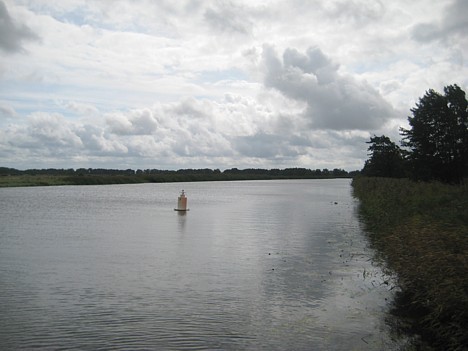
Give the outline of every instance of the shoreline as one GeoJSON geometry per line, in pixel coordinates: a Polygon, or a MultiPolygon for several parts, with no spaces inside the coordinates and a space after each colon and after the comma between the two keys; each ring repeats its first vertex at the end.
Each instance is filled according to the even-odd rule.
{"type": "Polygon", "coordinates": [[[339,177],[335,176],[311,177],[289,176],[272,176],[248,175],[223,175],[225,174],[207,176],[190,174],[186,175],[173,175],[173,174],[161,176],[141,175],[128,176],[124,175],[80,175],[74,176],[52,175],[31,175],[25,174],[23,175],[16,175],[0,176],[0,188],[15,187],[54,186],[81,185],[100,185],[123,184],[160,183],[190,182],[219,181],[265,180],[292,179],[322,179],[351,178],[351,176],[343,176],[339,177]]]}
{"type": "Polygon", "coordinates": [[[468,212],[467,208],[468,190],[467,186],[456,186],[437,183],[418,183],[405,179],[358,177],[353,179],[353,193],[360,201],[359,213],[362,219],[372,247],[377,251],[377,258],[388,272],[394,275],[399,289],[393,302],[391,314],[396,317],[393,324],[396,331],[411,336],[416,349],[433,350],[463,350],[468,343],[468,337],[466,333],[468,329],[468,236],[468,212]]]}

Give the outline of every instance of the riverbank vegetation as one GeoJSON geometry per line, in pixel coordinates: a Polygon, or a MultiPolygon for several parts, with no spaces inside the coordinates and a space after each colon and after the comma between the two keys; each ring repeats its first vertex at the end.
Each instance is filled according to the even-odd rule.
{"type": "Polygon", "coordinates": [[[464,91],[456,85],[444,87],[444,95],[431,89],[420,99],[415,108],[411,109],[412,116],[408,117],[409,129],[400,128],[401,140],[401,148],[385,135],[371,137],[368,143],[369,158],[365,163],[362,173],[367,176],[386,177],[408,177],[414,180],[430,181],[435,180],[446,183],[455,184],[461,184],[468,175],[468,102],[464,91]]]}
{"type": "Polygon", "coordinates": [[[468,118],[468,102],[465,97],[465,92],[456,85],[444,87],[444,94],[430,90],[420,99],[408,120],[411,129],[399,129],[402,136],[401,148],[386,136],[373,136],[368,143],[369,158],[361,172],[363,176],[354,178],[352,183],[354,194],[360,201],[360,214],[364,220],[369,238],[384,266],[394,273],[399,290],[395,298],[393,312],[397,317],[396,324],[398,328],[416,336],[415,349],[432,350],[465,350],[468,343],[468,118]]]}
{"type": "Polygon", "coordinates": [[[397,326],[404,331],[420,336],[420,341],[438,350],[464,350],[468,341],[468,187],[450,185],[434,182],[429,183],[415,182],[405,179],[358,177],[352,180],[354,195],[360,200],[360,212],[366,226],[370,241],[390,271],[396,274],[397,283],[400,290],[396,295],[393,312],[397,317],[397,326]]]}
{"type": "Polygon", "coordinates": [[[68,185],[126,184],[143,183],[180,182],[209,181],[252,180],[287,179],[311,179],[334,178],[349,178],[359,172],[350,172],[340,169],[318,169],[314,170],[303,168],[269,169],[245,169],[241,170],[234,168],[221,171],[217,169],[196,169],[162,170],[155,169],[137,170],[128,169],[124,170],[112,169],[39,169],[19,170],[12,168],[0,167],[0,187],[25,186],[68,185]]]}

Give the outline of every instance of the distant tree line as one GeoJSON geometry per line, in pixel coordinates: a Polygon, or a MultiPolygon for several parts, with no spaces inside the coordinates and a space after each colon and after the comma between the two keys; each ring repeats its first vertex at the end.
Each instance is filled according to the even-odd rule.
{"type": "Polygon", "coordinates": [[[12,168],[0,167],[0,176],[39,175],[57,176],[66,177],[75,184],[90,184],[105,183],[110,178],[114,178],[115,182],[161,182],[184,181],[221,180],[278,179],[303,179],[326,178],[343,178],[352,177],[360,171],[348,172],[342,169],[336,168],[332,170],[326,169],[287,168],[283,169],[257,169],[253,168],[243,169],[232,168],[221,171],[218,169],[187,169],[171,170],[149,169],[124,169],[126,170],[95,168],[61,169],[47,168],[49,169],[35,169],[19,170],[12,168]]]}
{"type": "Polygon", "coordinates": [[[444,87],[444,95],[431,89],[420,99],[415,108],[411,109],[412,116],[408,117],[409,129],[400,128],[401,142],[401,147],[396,144],[384,135],[371,137],[368,143],[369,158],[365,163],[362,174],[369,176],[402,178],[406,177],[424,181],[437,180],[442,182],[458,184],[463,182],[468,176],[468,102],[464,91],[457,84],[444,87]]]}

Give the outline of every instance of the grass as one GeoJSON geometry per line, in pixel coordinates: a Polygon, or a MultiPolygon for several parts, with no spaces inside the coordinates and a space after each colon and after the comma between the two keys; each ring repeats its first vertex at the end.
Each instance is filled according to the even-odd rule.
{"type": "Polygon", "coordinates": [[[425,344],[427,349],[465,350],[468,341],[468,187],[452,186],[439,183],[417,183],[404,179],[393,179],[358,177],[353,180],[354,195],[360,199],[360,213],[368,231],[371,242],[389,269],[396,274],[400,292],[396,295],[393,312],[397,316],[398,326],[402,330],[419,336],[419,349],[425,344]]]}

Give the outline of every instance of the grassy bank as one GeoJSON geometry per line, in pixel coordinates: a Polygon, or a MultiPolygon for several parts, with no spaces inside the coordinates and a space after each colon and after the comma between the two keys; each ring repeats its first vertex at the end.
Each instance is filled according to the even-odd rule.
{"type": "Polygon", "coordinates": [[[155,183],[170,182],[185,182],[201,180],[201,178],[187,175],[183,175],[169,176],[165,175],[157,176],[135,175],[30,175],[26,174],[22,175],[4,176],[0,177],[0,187],[40,186],[76,185],[94,185],[117,184],[155,183]]]}
{"type": "Polygon", "coordinates": [[[0,187],[15,187],[38,186],[42,186],[65,185],[69,185],[73,184],[65,179],[65,176],[45,175],[13,175],[9,176],[0,176],[0,187]]]}
{"type": "Polygon", "coordinates": [[[176,182],[218,181],[257,180],[288,179],[321,179],[338,178],[332,175],[319,177],[317,176],[273,175],[242,173],[233,174],[229,173],[209,174],[185,173],[172,172],[150,175],[146,174],[134,175],[88,175],[58,175],[38,174],[34,175],[28,174],[0,176],[0,187],[39,186],[78,185],[93,185],[116,184],[153,183],[176,182]]]}
{"type": "Polygon", "coordinates": [[[397,275],[398,284],[401,290],[397,295],[394,304],[393,313],[397,315],[398,327],[408,332],[420,336],[421,345],[439,350],[467,350],[468,341],[468,187],[453,186],[436,183],[415,183],[408,180],[379,178],[358,177],[353,180],[354,195],[360,199],[360,213],[367,227],[370,240],[387,267],[397,275]]]}

